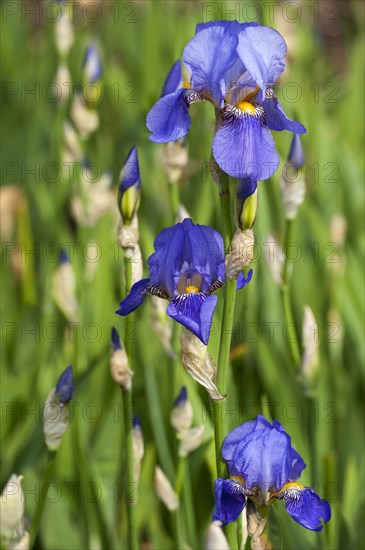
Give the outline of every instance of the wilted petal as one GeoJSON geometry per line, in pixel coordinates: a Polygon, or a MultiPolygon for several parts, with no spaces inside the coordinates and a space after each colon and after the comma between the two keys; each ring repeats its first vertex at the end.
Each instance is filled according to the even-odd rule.
{"type": "Polygon", "coordinates": [[[163,472],[159,466],[156,466],[155,471],[155,489],[158,497],[164,504],[169,511],[176,511],[179,507],[179,501],[178,496],[175,492],[170,482],[163,472]]]}

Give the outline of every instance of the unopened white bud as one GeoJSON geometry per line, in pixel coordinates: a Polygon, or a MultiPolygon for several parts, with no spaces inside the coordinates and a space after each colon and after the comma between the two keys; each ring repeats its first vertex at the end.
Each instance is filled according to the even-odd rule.
{"type": "Polygon", "coordinates": [[[213,400],[219,400],[225,398],[220,393],[215,383],[217,368],[215,362],[207,351],[207,347],[192,333],[183,327],[180,338],[181,350],[181,357],[183,365],[188,374],[204,387],[205,387],[213,400]]]}
{"type": "Polygon", "coordinates": [[[65,149],[63,153],[64,163],[66,167],[70,164],[80,162],[82,155],[81,149],[78,136],[74,128],[67,120],[64,124],[64,133],[63,135],[64,139],[65,149]]]}
{"type": "Polygon", "coordinates": [[[70,86],[72,81],[70,73],[67,66],[62,63],[58,67],[55,79],[57,90],[57,100],[63,102],[67,101],[70,96],[70,86]]]}
{"type": "Polygon", "coordinates": [[[30,535],[28,531],[24,531],[24,533],[19,537],[15,539],[7,546],[7,550],[27,550],[29,549],[30,539],[30,535]]]}
{"type": "Polygon", "coordinates": [[[346,218],[341,214],[337,213],[332,216],[330,226],[330,235],[331,241],[339,246],[343,245],[346,237],[347,223],[346,218]]]}
{"type": "Polygon", "coordinates": [[[14,230],[16,226],[18,212],[22,210],[26,205],[26,201],[22,189],[17,185],[5,185],[0,187],[0,232],[1,240],[5,242],[13,237],[14,230]]]}
{"type": "Polygon", "coordinates": [[[159,466],[156,466],[155,471],[155,489],[158,497],[163,503],[169,511],[176,511],[179,507],[179,501],[178,496],[174,490],[170,482],[163,472],[159,466]]]}
{"type": "Polygon", "coordinates": [[[284,254],[281,246],[279,242],[270,234],[266,238],[264,244],[264,250],[265,256],[269,270],[275,282],[279,285],[283,284],[282,275],[282,271],[284,263],[284,254]]]}
{"type": "Polygon", "coordinates": [[[132,284],[141,280],[143,276],[143,268],[141,250],[139,244],[139,236],[138,219],[136,215],[135,215],[132,220],[130,225],[124,225],[121,219],[118,228],[117,241],[119,246],[124,250],[125,259],[131,263],[132,271],[132,284]]]}
{"type": "Polygon", "coordinates": [[[144,442],[142,429],[139,423],[134,423],[132,433],[132,439],[134,462],[134,482],[138,483],[140,475],[141,465],[144,454],[144,442]]]}
{"type": "Polygon", "coordinates": [[[188,149],[185,140],[177,140],[179,141],[170,142],[166,144],[162,150],[162,165],[170,183],[174,184],[179,181],[182,175],[184,169],[188,163],[188,149]]]}
{"type": "Polygon", "coordinates": [[[171,424],[177,432],[177,436],[181,437],[191,428],[193,420],[193,409],[187,395],[187,391],[184,386],[181,391],[175,402],[172,410],[170,416],[170,420],[171,424]]]}
{"type": "Polygon", "coordinates": [[[113,380],[120,386],[127,391],[131,390],[132,384],[133,371],[129,367],[128,357],[124,347],[122,347],[116,350],[112,350],[110,360],[111,375],[113,380]]]}
{"type": "Polygon", "coordinates": [[[57,49],[59,53],[62,57],[67,55],[74,41],[74,36],[73,29],[71,21],[71,15],[69,11],[65,10],[55,24],[55,40],[57,49]]]}
{"type": "Polygon", "coordinates": [[[230,251],[227,256],[225,261],[226,269],[226,275],[228,279],[236,279],[238,275],[241,271],[252,263],[254,255],[254,235],[252,229],[247,229],[243,231],[237,229],[233,237],[230,247],[230,251]]]}
{"type": "Polygon", "coordinates": [[[83,98],[81,93],[76,93],[74,100],[71,110],[71,116],[74,123],[79,133],[82,138],[86,138],[99,127],[99,118],[98,114],[96,110],[88,107],[85,102],[83,98]]]}
{"type": "Polygon", "coordinates": [[[179,456],[185,457],[192,452],[201,446],[203,440],[204,432],[204,426],[200,426],[198,427],[192,428],[184,433],[182,436],[179,448],[179,456]]]}
{"type": "Polygon", "coordinates": [[[210,524],[207,531],[204,542],[204,550],[230,550],[228,542],[221,527],[215,522],[210,524]]]}
{"type": "Polygon", "coordinates": [[[293,163],[286,163],[283,168],[282,175],[280,182],[280,187],[284,211],[287,219],[292,220],[296,218],[299,207],[303,202],[305,197],[306,188],[304,176],[304,172],[302,168],[297,169],[293,163]]]}
{"type": "Polygon", "coordinates": [[[313,382],[317,372],[319,357],[319,336],[318,325],[314,316],[313,312],[309,306],[304,306],[304,314],[302,328],[302,338],[303,350],[302,363],[301,367],[303,376],[306,381],[311,383],[313,382]]]}
{"type": "Polygon", "coordinates": [[[21,536],[23,529],[24,503],[24,496],[21,485],[22,476],[17,476],[16,474],[12,474],[2,492],[0,499],[0,529],[1,537],[5,539],[13,539],[21,536]]]}
{"type": "Polygon", "coordinates": [[[69,424],[69,408],[67,404],[61,403],[55,389],[52,389],[47,398],[43,412],[43,429],[47,448],[51,451],[56,451],[59,447],[62,441],[62,437],[66,431],[69,424]]]}
{"type": "Polygon", "coordinates": [[[72,322],[78,322],[78,304],[76,300],[76,282],[73,268],[69,261],[64,261],[59,265],[54,274],[53,283],[53,296],[58,306],[67,319],[72,322]]]}

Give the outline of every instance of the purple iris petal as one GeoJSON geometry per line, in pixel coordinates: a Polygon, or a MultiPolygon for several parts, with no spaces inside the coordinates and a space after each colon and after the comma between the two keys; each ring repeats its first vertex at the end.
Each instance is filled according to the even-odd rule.
{"type": "Polygon", "coordinates": [[[259,487],[264,494],[273,489],[277,491],[288,481],[291,470],[291,449],[289,436],[270,427],[255,431],[247,436],[237,447],[233,459],[234,464],[238,471],[240,471],[245,479],[248,488],[259,487]]]}
{"type": "Polygon", "coordinates": [[[130,150],[121,170],[119,178],[119,187],[118,189],[119,193],[122,193],[132,186],[134,186],[139,190],[141,184],[137,149],[134,145],[130,150]]]}
{"type": "Polygon", "coordinates": [[[237,52],[244,65],[264,94],[267,87],[272,86],[280,76],[285,67],[284,59],[287,50],[285,42],[280,33],[270,27],[256,26],[251,26],[246,28],[239,34],[237,52]]]}
{"type": "Polygon", "coordinates": [[[254,179],[249,178],[245,178],[243,179],[239,179],[237,183],[237,198],[243,201],[255,192],[257,188],[257,181],[254,179]]]}
{"type": "Polygon", "coordinates": [[[213,142],[213,155],[219,166],[228,174],[234,177],[241,178],[250,178],[254,180],[263,180],[268,178],[275,172],[279,165],[280,161],[275,149],[274,141],[270,133],[263,123],[263,116],[257,114],[253,115],[241,112],[236,108],[230,108],[223,117],[222,124],[215,135],[213,142]]]}
{"type": "Polygon", "coordinates": [[[218,107],[222,107],[226,90],[225,74],[230,67],[234,64],[238,57],[236,51],[238,40],[236,35],[231,33],[229,29],[222,26],[215,25],[204,28],[197,33],[184,49],[183,57],[183,61],[191,75],[191,88],[197,92],[207,93],[218,107]]]}
{"type": "Polygon", "coordinates": [[[142,280],[134,284],[131,289],[128,295],[120,304],[120,309],[115,312],[119,315],[125,316],[137,309],[141,305],[145,298],[145,294],[144,292],[150,282],[150,279],[142,279],[142,280]]]}
{"type": "Polygon", "coordinates": [[[66,404],[71,400],[74,388],[72,369],[69,365],[63,372],[59,378],[56,386],[55,391],[58,396],[60,403],[66,404]]]}
{"type": "Polygon", "coordinates": [[[269,129],[277,131],[288,130],[294,133],[299,134],[305,134],[306,130],[304,126],[298,122],[288,118],[278,100],[273,94],[270,94],[270,97],[268,97],[262,101],[262,104],[265,109],[266,115],[266,119],[267,125],[269,129]]]}
{"type": "Polygon", "coordinates": [[[176,321],[183,325],[192,332],[207,346],[208,343],[211,325],[214,312],[218,300],[217,296],[207,295],[201,293],[178,295],[170,302],[167,308],[167,314],[176,321]]]}
{"type": "Polygon", "coordinates": [[[174,279],[175,271],[181,269],[184,259],[184,246],[185,234],[183,224],[176,224],[175,226],[162,230],[156,238],[154,242],[155,253],[151,255],[147,261],[149,267],[151,284],[167,292],[171,299],[174,295],[175,286],[174,279]]]}
{"type": "Polygon", "coordinates": [[[310,530],[316,531],[320,531],[324,528],[321,522],[321,518],[325,522],[329,521],[331,517],[331,511],[329,503],[325,499],[321,499],[312,488],[303,488],[303,490],[295,491],[289,490],[284,492],[284,500],[287,511],[295,521],[310,530]]]}
{"type": "Polygon", "coordinates": [[[262,416],[258,415],[256,419],[245,423],[232,430],[226,437],[222,446],[222,456],[227,461],[230,475],[241,475],[242,473],[234,469],[233,458],[238,445],[251,433],[257,429],[260,429],[271,426],[269,422],[262,416]]]}
{"type": "Polygon", "coordinates": [[[207,291],[211,284],[213,282],[219,278],[218,268],[224,261],[224,245],[222,236],[216,231],[210,227],[196,224],[192,224],[191,220],[187,219],[184,222],[184,226],[187,231],[187,238],[189,242],[191,251],[192,264],[197,268],[204,279],[206,284],[206,288],[202,288],[203,291],[207,291]]]}
{"type": "Polygon", "coordinates": [[[181,87],[182,81],[182,73],[180,60],[177,60],[172,67],[167,76],[164,84],[162,92],[161,97],[175,92],[181,87]]]}
{"type": "MultiPolygon", "coordinates": [[[[291,453],[292,465],[288,480],[291,482],[295,481],[300,477],[303,470],[306,466],[305,462],[299,454],[295,449],[291,447],[291,453]]],[[[287,435],[282,425],[275,419],[273,422],[273,427],[278,431],[282,432],[287,435]]],[[[291,437],[290,440],[291,442],[291,437]]]]}
{"type": "Polygon", "coordinates": [[[236,290],[240,290],[241,289],[245,286],[251,281],[253,273],[253,271],[254,270],[250,269],[246,277],[243,272],[239,273],[236,284],[236,290]]]}
{"type": "Polygon", "coordinates": [[[191,121],[188,110],[189,108],[189,103],[187,98],[188,90],[181,88],[175,92],[164,96],[156,103],[148,113],[146,123],[147,127],[153,134],[148,138],[157,143],[163,143],[175,141],[185,136],[188,132],[190,127],[191,121]]]}
{"type": "Polygon", "coordinates": [[[218,478],[215,482],[215,486],[214,490],[215,496],[215,505],[213,513],[213,521],[220,521],[225,524],[235,521],[241,513],[244,508],[246,502],[246,498],[243,486],[232,480],[228,479],[218,478]]]}

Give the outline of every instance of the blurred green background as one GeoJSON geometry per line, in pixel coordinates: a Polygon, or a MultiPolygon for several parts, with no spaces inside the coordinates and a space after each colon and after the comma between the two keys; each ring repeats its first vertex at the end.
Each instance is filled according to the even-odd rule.
{"type": "MultiPolygon", "coordinates": [[[[196,23],[212,19],[256,20],[280,30],[288,44],[287,68],[276,90],[286,112],[307,126],[303,140],[307,194],[293,227],[297,256],[293,262],[293,303],[296,326],[302,327],[304,305],[310,305],[318,323],[320,360],[316,380],[311,386],[292,369],[279,288],[270,274],[264,255],[267,234],[283,239],[284,219],[279,189],[281,167],[270,182],[260,182],[253,281],[238,295],[226,421],[228,430],[262,412],[280,420],[307,464],[302,480],[330,501],[333,517],[321,534],[309,532],[295,523],[278,503],[270,511],[270,530],[275,548],[300,549],[364,548],[364,442],[363,419],[364,372],[363,351],[364,170],[363,147],[364,3],[356,1],[237,2],[157,1],[77,2],[74,8],[74,41],[67,61],[73,83],[80,83],[83,54],[90,41],[97,46],[104,68],[102,96],[97,108],[100,119],[99,127],[84,144],[95,186],[102,172],[112,170],[111,194],[115,194],[119,170],[131,146],[137,144],[142,178],[142,196],[139,217],[143,262],[153,251],[153,239],[162,228],[173,224],[167,179],[161,167],[162,147],[149,141],[144,117],[159,96],[167,73],[195,31],[196,23]]],[[[66,170],[61,152],[63,119],[68,119],[73,97],[62,103],[51,95],[59,61],[54,36],[56,2],[2,2],[1,60],[2,92],[2,287],[1,397],[2,488],[12,473],[22,474],[27,518],[32,520],[46,459],[42,428],[42,406],[63,369],[71,362],[76,374],[73,420],[65,436],[54,471],[55,487],[47,502],[37,546],[46,549],[100,548],[100,528],[106,525],[111,547],[127,548],[125,509],[118,503],[131,497],[123,475],[124,449],[121,408],[118,391],[109,374],[109,331],[114,324],[125,337],[125,320],[114,314],[123,295],[122,256],[116,245],[117,206],[86,225],[76,218],[70,204],[80,193],[80,169],[66,170]],[[60,247],[74,250],[71,261],[76,276],[78,319],[71,325],[56,303],[53,288],[60,247]],[[116,523],[121,524],[122,540],[116,547],[116,523]],[[97,483],[97,498],[87,490],[97,483]]],[[[138,494],[139,527],[144,548],[173,548],[171,519],[154,493],[153,473],[156,462],[167,472],[176,461],[176,440],[168,421],[172,403],[181,386],[187,384],[195,415],[194,425],[205,424],[204,444],[187,459],[197,533],[194,547],[200,548],[213,510],[214,451],[207,393],[170,360],[152,328],[150,301],[134,315],[131,334],[135,368],[133,410],[141,415],[146,448],[138,494]]],[[[207,172],[214,123],[211,106],[191,106],[192,126],[188,137],[189,161],[180,184],[180,198],[194,221],[221,229],[217,188],[207,172]]],[[[290,148],[291,134],[273,132],[283,164],[290,148]]],[[[217,307],[209,349],[217,357],[221,309],[217,307]]]]}

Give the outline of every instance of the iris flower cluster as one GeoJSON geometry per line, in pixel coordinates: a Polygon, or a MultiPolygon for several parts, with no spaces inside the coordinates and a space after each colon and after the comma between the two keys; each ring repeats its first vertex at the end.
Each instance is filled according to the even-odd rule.
{"type": "Polygon", "coordinates": [[[306,132],[303,125],[287,117],[272,88],[286,67],[284,61],[287,49],[283,37],[274,29],[253,23],[239,23],[235,21],[214,21],[197,25],[195,37],[185,46],[182,59],[190,78],[179,87],[181,79],[181,70],[179,62],[175,63],[166,82],[161,98],[151,109],[147,117],[147,127],[152,133],[150,140],[159,143],[174,141],[186,135],[189,131],[191,121],[188,108],[195,102],[206,101],[212,103],[219,114],[212,147],[214,158],[223,171],[235,178],[250,178],[255,181],[269,178],[278,168],[279,160],[270,130],[289,130],[299,135],[306,132]]]}

